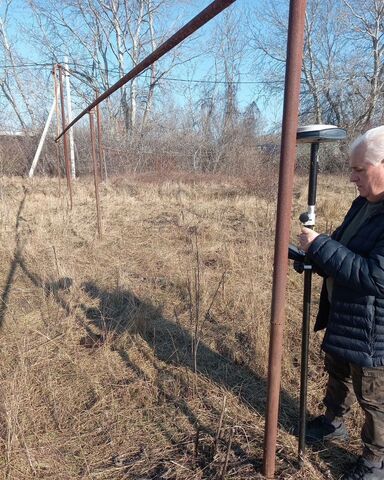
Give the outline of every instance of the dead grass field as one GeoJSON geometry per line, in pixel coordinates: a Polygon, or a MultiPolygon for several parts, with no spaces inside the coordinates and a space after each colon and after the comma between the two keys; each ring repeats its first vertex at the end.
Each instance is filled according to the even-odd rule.
{"type": "MultiPolygon", "coordinates": [[[[93,189],[91,180],[75,182],[73,211],[69,210],[65,194],[59,196],[57,181],[47,179],[23,180],[16,178],[0,178],[1,287],[0,322],[0,477],[6,479],[98,480],[143,479],[259,479],[262,457],[275,213],[273,182],[263,190],[260,184],[224,179],[174,179],[168,182],[147,178],[113,180],[101,188],[104,236],[97,239],[93,189]]],[[[277,468],[279,479],[337,479],[359,449],[360,413],[355,409],[349,421],[353,438],[349,444],[310,449],[303,470],[297,470],[297,440],[291,433],[297,421],[298,407],[302,277],[290,269],[277,468]]],[[[320,175],[318,191],[318,230],[329,231],[338,224],[356,193],[345,179],[320,175]]],[[[321,335],[311,335],[309,413],[314,415],[319,412],[325,379],[319,349],[321,335]]],[[[295,186],[293,232],[299,229],[298,214],[306,208],[306,179],[298,179],[295,186]]],[[[320,283],[315,279],[315,293],[320,283]]]]}

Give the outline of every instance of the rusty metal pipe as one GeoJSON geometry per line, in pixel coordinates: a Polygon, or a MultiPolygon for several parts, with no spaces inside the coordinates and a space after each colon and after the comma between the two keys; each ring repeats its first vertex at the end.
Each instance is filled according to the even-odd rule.
{"type": "Polygon", "coordinates": [[[268,377],[267,401],[264,446],[263,473],[268,480],[274,478],[279,404],[281,379],[281,369],[285,315],[286,291],[288,268],[288,260],[287,256],[290,230],[294,171],[296,151],[296,140],[302,60],[303,52],[306,0],[291,0],[289,17],[284,99],[278,195],[274,259],[273,288],[272,293],[268,377]]]}
{"type": "Polygon", "coordinates": [[[70,163],[68,147],[68,138],[66,132],[66,128],[65,124],[66,122],[65,109],[64,96],[63,81],[62,66],[58,64],[59,74],[59,79],[60,97],[61,105],[63,136],[64,135],[63,141],[65,164],[66,170],[67,186],[69,191],[70,201],[70,208],[71,210],[73,205],[72,196],[72,187],[71,180],[70,163]]]}
{"type": "Polygon", "coordinates": [[[99,180],[97,168],[97,164],[96,145],[95,136],[94,113],[94,109],[89,112],[90,127],[91,145],[92,152],[93,174],[94,178],[95,194],[96,202],[97,224],[98,234],[100,239],[102,237],[101,220],[100,207],[99,194],[98,183],[99,185],[99,180]]]}
{"type": "Polygon", "coordinates": [[[215,0],[206,8],[202,11],[155,50],[107,90],[85,109],[70,123],[67,126],[56,139],[56,142],[70,128],[86,114],[117,90],[141,73],[152,64],[204,25],[237,0],[215,0]]]}

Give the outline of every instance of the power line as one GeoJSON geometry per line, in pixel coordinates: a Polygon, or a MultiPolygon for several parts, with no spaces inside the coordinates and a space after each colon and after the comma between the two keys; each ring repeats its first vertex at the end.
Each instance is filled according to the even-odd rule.
{"type": "Polygon", "coordinates": [[[7,65],[1,65],[0,63],[0,68],[4,69],[9,68],[27,68],[46,67],[53,67],[53,64],[51,63],[24,63],[26,64],[7,65]]]}
{"type": "MultiPolygon", "coordinates": [[[[163,76],[159,78],[155,81],[160,81],[164,80],[174,82],[187,83],[204,84],[241,85],[262,85],[268,83],[283,83],[283,80],[276,80],[272,82],[270,80],[248,81],[241,80],[233,81],[219,80],[197,79],[178,78],[163,76]]],[[[45,67],[53,68],[53,63],[41,63],[35,62],[33,63],[28,63],[12,65],[0,65],[0,69],[38,68],[45,67]]],[[[82,73],[68,67],[68,72],[82,82],[92,87],[94,86],[89,83],[83,79],[87,76],[90,78],[90,76],[82,73]]],[[[108,69],[98,67],[97,70],[103,72],[108,73],[121,74],[120,70],[116,67],[108,69]]],[[[67,65],[71,65],[75,67],[89,68],[90,70],[91,66],[75,62],[68,62],[67,65]]],[[[152,78],[147,75],[139,75],[138,77],[148,79],[152,78]]],[[[356,77],[365,78],[365,77],[361,75],[356,77]]],[[[343,77],[339,77],[338,80],[343,80],[343,77]]],[[[317,80],[322,80],[325,78],[320,78],[317,80]]],[[[244,74],[240,74],[240,76],[244,76],[244,74]]]]}
{"type": "Polygon", "coordinates": [[[201,80],[191,79],[172,78],[170,77],[162,77],[162,79],[170,81],[190,83],[195,83],[216,84],[236,84],[247,85],[260,84],[267,83],[264,81],[235,81],[213,80],[205,80],[199,79],[201,80]]]}
{"type": "MultiPolygon", "coordinates": [[[[266,81],[244,81],[240,80],[236,81],[214,80],[196,79],[176,78],[163,76],[158,81],[162,80],[185,83],[212,84],[222,84],[251,85],[264,84],[266,81]]],[[[35,68],[48,67],[52,68],[54,64],[48,63],[24,63],[26,64],[6,65],[0,65],[0,69],[35,68]]],[[[77,67],[89,68],[89,66],[76,63],[72,62],[67,64],[77,67]]],[[[112,73],[116,73],[118,72],[116,68],[113,68],[107,71],[112,73]]],[[[78,73],[72,69],[69,69],[69,72],[73,74],[78,73]]],[[[99,68],[99,70],[106,72],[107,70],[99,68]]],[[[145,78],[151,78],[148,76],[142,76],[145,78]]],[[[77,78],[80,80],[78,76],[77,78]]]]}

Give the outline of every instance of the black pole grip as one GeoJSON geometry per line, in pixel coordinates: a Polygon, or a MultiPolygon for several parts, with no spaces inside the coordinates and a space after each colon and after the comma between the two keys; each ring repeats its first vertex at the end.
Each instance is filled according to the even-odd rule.
{"type": "Polygon", "coordinates": [[[317,183],[318,163],[318,159],[319,143],[312,143],[311,146],[310,170],[309,176],[308,197],[308,206],[315,206],[316,204],[317,183]]]}
{"type": "Polygon", "coordinates": [[[294,245],[293,244],[289,244],[288,251],[288,257],[291,261],[292,260],[299,262],[304,262],[305,256],[305,252],[294,245]]]}

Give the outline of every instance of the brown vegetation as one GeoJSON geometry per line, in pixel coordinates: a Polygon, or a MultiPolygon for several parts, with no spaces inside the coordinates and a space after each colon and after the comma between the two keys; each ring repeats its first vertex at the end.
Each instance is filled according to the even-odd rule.
{"type": "MultiPolygon", "coordinates": [[[[35,179],[31,182],[13,178],[1,178],[1,269],[0,344],[1,399],[0,404],[0,477],[5,479],[100,480],[136,479],[258,479],[262,457],[275,206],[273,199],[258,189],[262,183],[211,177],[205,179],[176,177],[171,181],[145,177],[111,179],[102,189],[103,239],[97,239],[92,181],[84,179],[75,183],[73,211],[53,179],[35,179]]],[[[310,450],[302,471],[297,471],[296,440],[291,431],[297,421],[302,277],[290,270],[277,469],[281,478],[311,479],[336,478],[359,447],[357,410],[350,420],[353,436],[350,445],[310,450]]],[[[342,179],[322,175],[319,187],[319,230],[329,230],[338,223],[355,193],[342,179]]],[[[324,384],[318,334],[311,339],[309,414],[318,413],[324,384]]],[[[296,180],[293,219],[306,205],[306,179],[296,180]]],[[[294,219],[293,230],[298,229],[298,221],[294,219]]]]}

